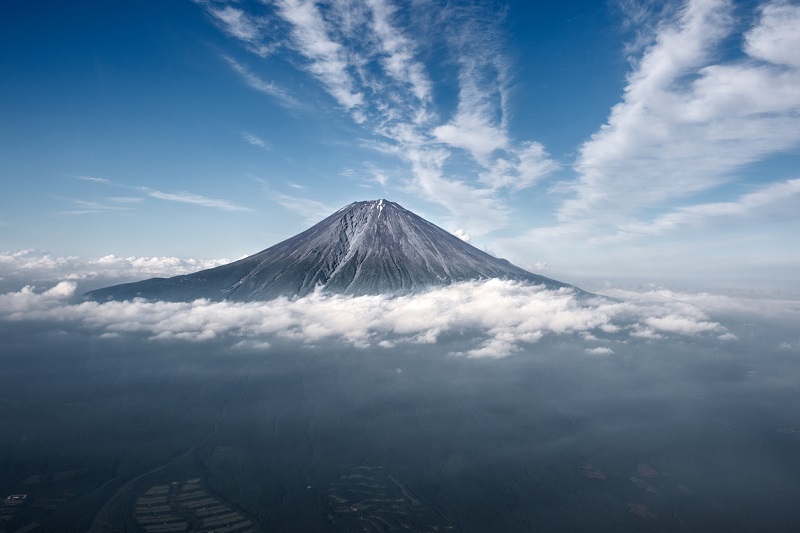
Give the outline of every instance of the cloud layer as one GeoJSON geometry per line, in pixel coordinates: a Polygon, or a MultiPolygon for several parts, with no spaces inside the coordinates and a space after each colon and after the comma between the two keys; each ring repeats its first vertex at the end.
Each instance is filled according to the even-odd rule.
{"type": "Polygon", "coordinates": [[[167,277],[189,273],[230,263],[230,259],[185,259],[174,257],[120,257],[110,254],[94,259],[84,260],[74,256],[55,256],[34,250],[21,250],[9,252],[0,252],[0,279],[45,280],[61,279],[66,280],[117,279],[140,279],[148,277],[167,277]]]}
{"type": "Polygon", "coordinates": [[[570,290],[549,291],[536,286],[508,281],[490,280],[482,282],[468,282],[409,296],[396,297],[378,296],[350,297],[317,293],[298,299],[281,298],[267,302],[249,303],[211,302],[202,299],[189,303],[157,302],[141,300],[102,303],[92,302],[74,303],[76,283],[64,281],[41,293],[28,286],[19,291],[0,295],[0,317],[4,320],[42,320],[79,324],[102,335],[142,334],[155,339],[184,339],[198,341],[227,337],[239,345],[267,347],[272,338],[290,339],[308,344],[334,339],[359,347],[388,347],[411,343],[433,344],[445,336],[459,338],[464,347],[457,354],[473,357],[505,357],[548,335],[576,335],[588,342],[587,353],[595,355],[611,355],[614,343],[633,337],[659,339],[674,336],[712,336],[726,340],[734,337],[698,307],[676,298],[669,300],[662,295],[658,302],[613,301],[606,298],[580,299],[570,290]]]}

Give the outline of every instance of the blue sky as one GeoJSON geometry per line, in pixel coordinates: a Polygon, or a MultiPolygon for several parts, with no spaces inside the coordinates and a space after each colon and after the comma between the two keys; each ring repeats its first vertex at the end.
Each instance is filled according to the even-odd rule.
{"type": "Polygon", "coordinates": [[[391,199],[479,246],[530,269],[570,282],[630,279],[712,286],[800,288],[800,27],[798,2],[655,1],[551,2],[328,1],[4,2],[0,26],[0,177],[0,251],[5,265],[20,258],[174,257],[191,260],[241,257],[272,245],[354,200],[391,199]]]}

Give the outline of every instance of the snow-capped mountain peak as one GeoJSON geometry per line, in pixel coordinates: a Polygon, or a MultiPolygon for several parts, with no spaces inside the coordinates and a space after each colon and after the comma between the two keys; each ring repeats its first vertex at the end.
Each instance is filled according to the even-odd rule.
{"type": "Polygon", "coordinates": [[[558,288],[569,285],[534,274],[476,248],[441,228],[390,201],[381,199],[351,203],[303,232],[256,254],[226,265],[186,275],[165,279],[158,278],[100,289],[87,294],[94,300],[143,298],[176,301],[188,301],[200,298],[219,300],[250,301],[267,300],[281,296],[304,296],[319,287],[326,292],[357,295],[413,292],[463,281],[496,278],[516,280],[558,288]]]}

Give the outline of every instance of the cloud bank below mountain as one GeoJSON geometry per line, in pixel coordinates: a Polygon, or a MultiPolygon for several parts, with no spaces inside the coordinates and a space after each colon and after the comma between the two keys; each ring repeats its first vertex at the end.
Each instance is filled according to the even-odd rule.
{"type": "MultiPolygon", "coordinates": [[[[742,311],[742,303],[731,298],[687,295],[655,291],[648,293],[627,293],[625,301],[604,298],[580,299],[570,289],[548,290],[523,283],[499,280],[457,284],[408,296],[390,297],[381,295],[356,297],[324,294],[319,291],[298,299],[280,298],[266,302],[250,303],[214,302],[199,300],[187,303],[136,300],[104,303],[78,301],[75,282],[63,281],[45,291],[30,287],[0,295],[0,319],[6,321],[46,321],[76,325],[101,336],[144,335],[154,340],[179,339],[196,341],[227,339],[239,346],[267,348],[272,339],[296,341],[309,346],[335,339],[357,348],[389,348],[406,344],[433,344],[443,338],[457,338],[464,348],[452,353],[472,357],[506,357],[550,335],[575,337],[586,344],[586,354],[611,355],[615,344],[636,338],[655,341],[678,337],[701,337],[731,342],[737,337],[710,315],[707,308],[719,313],[742,311]]],[[[773,302],[759,311],[782,306],[782,313],[798,314],[798,308],[789,302],[773,302]]]]}
{"type": "Polygon", "coordinates": [[[188,259],[165,256],[131,256],[123,257],[112,254],[108,254],[98,258],[86,259],[75,256],[62,256],[31,249],[0,252],[0,279],[45,280],[59,279],[64,280],[119,279],[140,279],[144,277],[166,277],[190,273],[230,263],[231,259],[188,259]]]}

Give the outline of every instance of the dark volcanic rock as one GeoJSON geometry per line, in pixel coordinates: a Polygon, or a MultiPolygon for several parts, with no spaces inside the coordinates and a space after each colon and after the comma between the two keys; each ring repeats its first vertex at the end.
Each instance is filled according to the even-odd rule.
{"type": "Polygon", "coordinates": [[[98,301],[131,299],[137,297],[170,301],[189,301],[199,298],[215,300],[250,301],[268,300],[281,296],[304,296],[320,285],[325,292],[356,295],[394,293],[407,293],[468,280],[498,278],[543,284],[550,289],[572,286],[531,273],[504,260],[496,258],[470,245],[446,231],[392,202],[377,200],[350,204],[303,232],[263,251],[227,265],[171,278],[157,278],[100,289],[87,293],[88,297],[98,301]]]}

